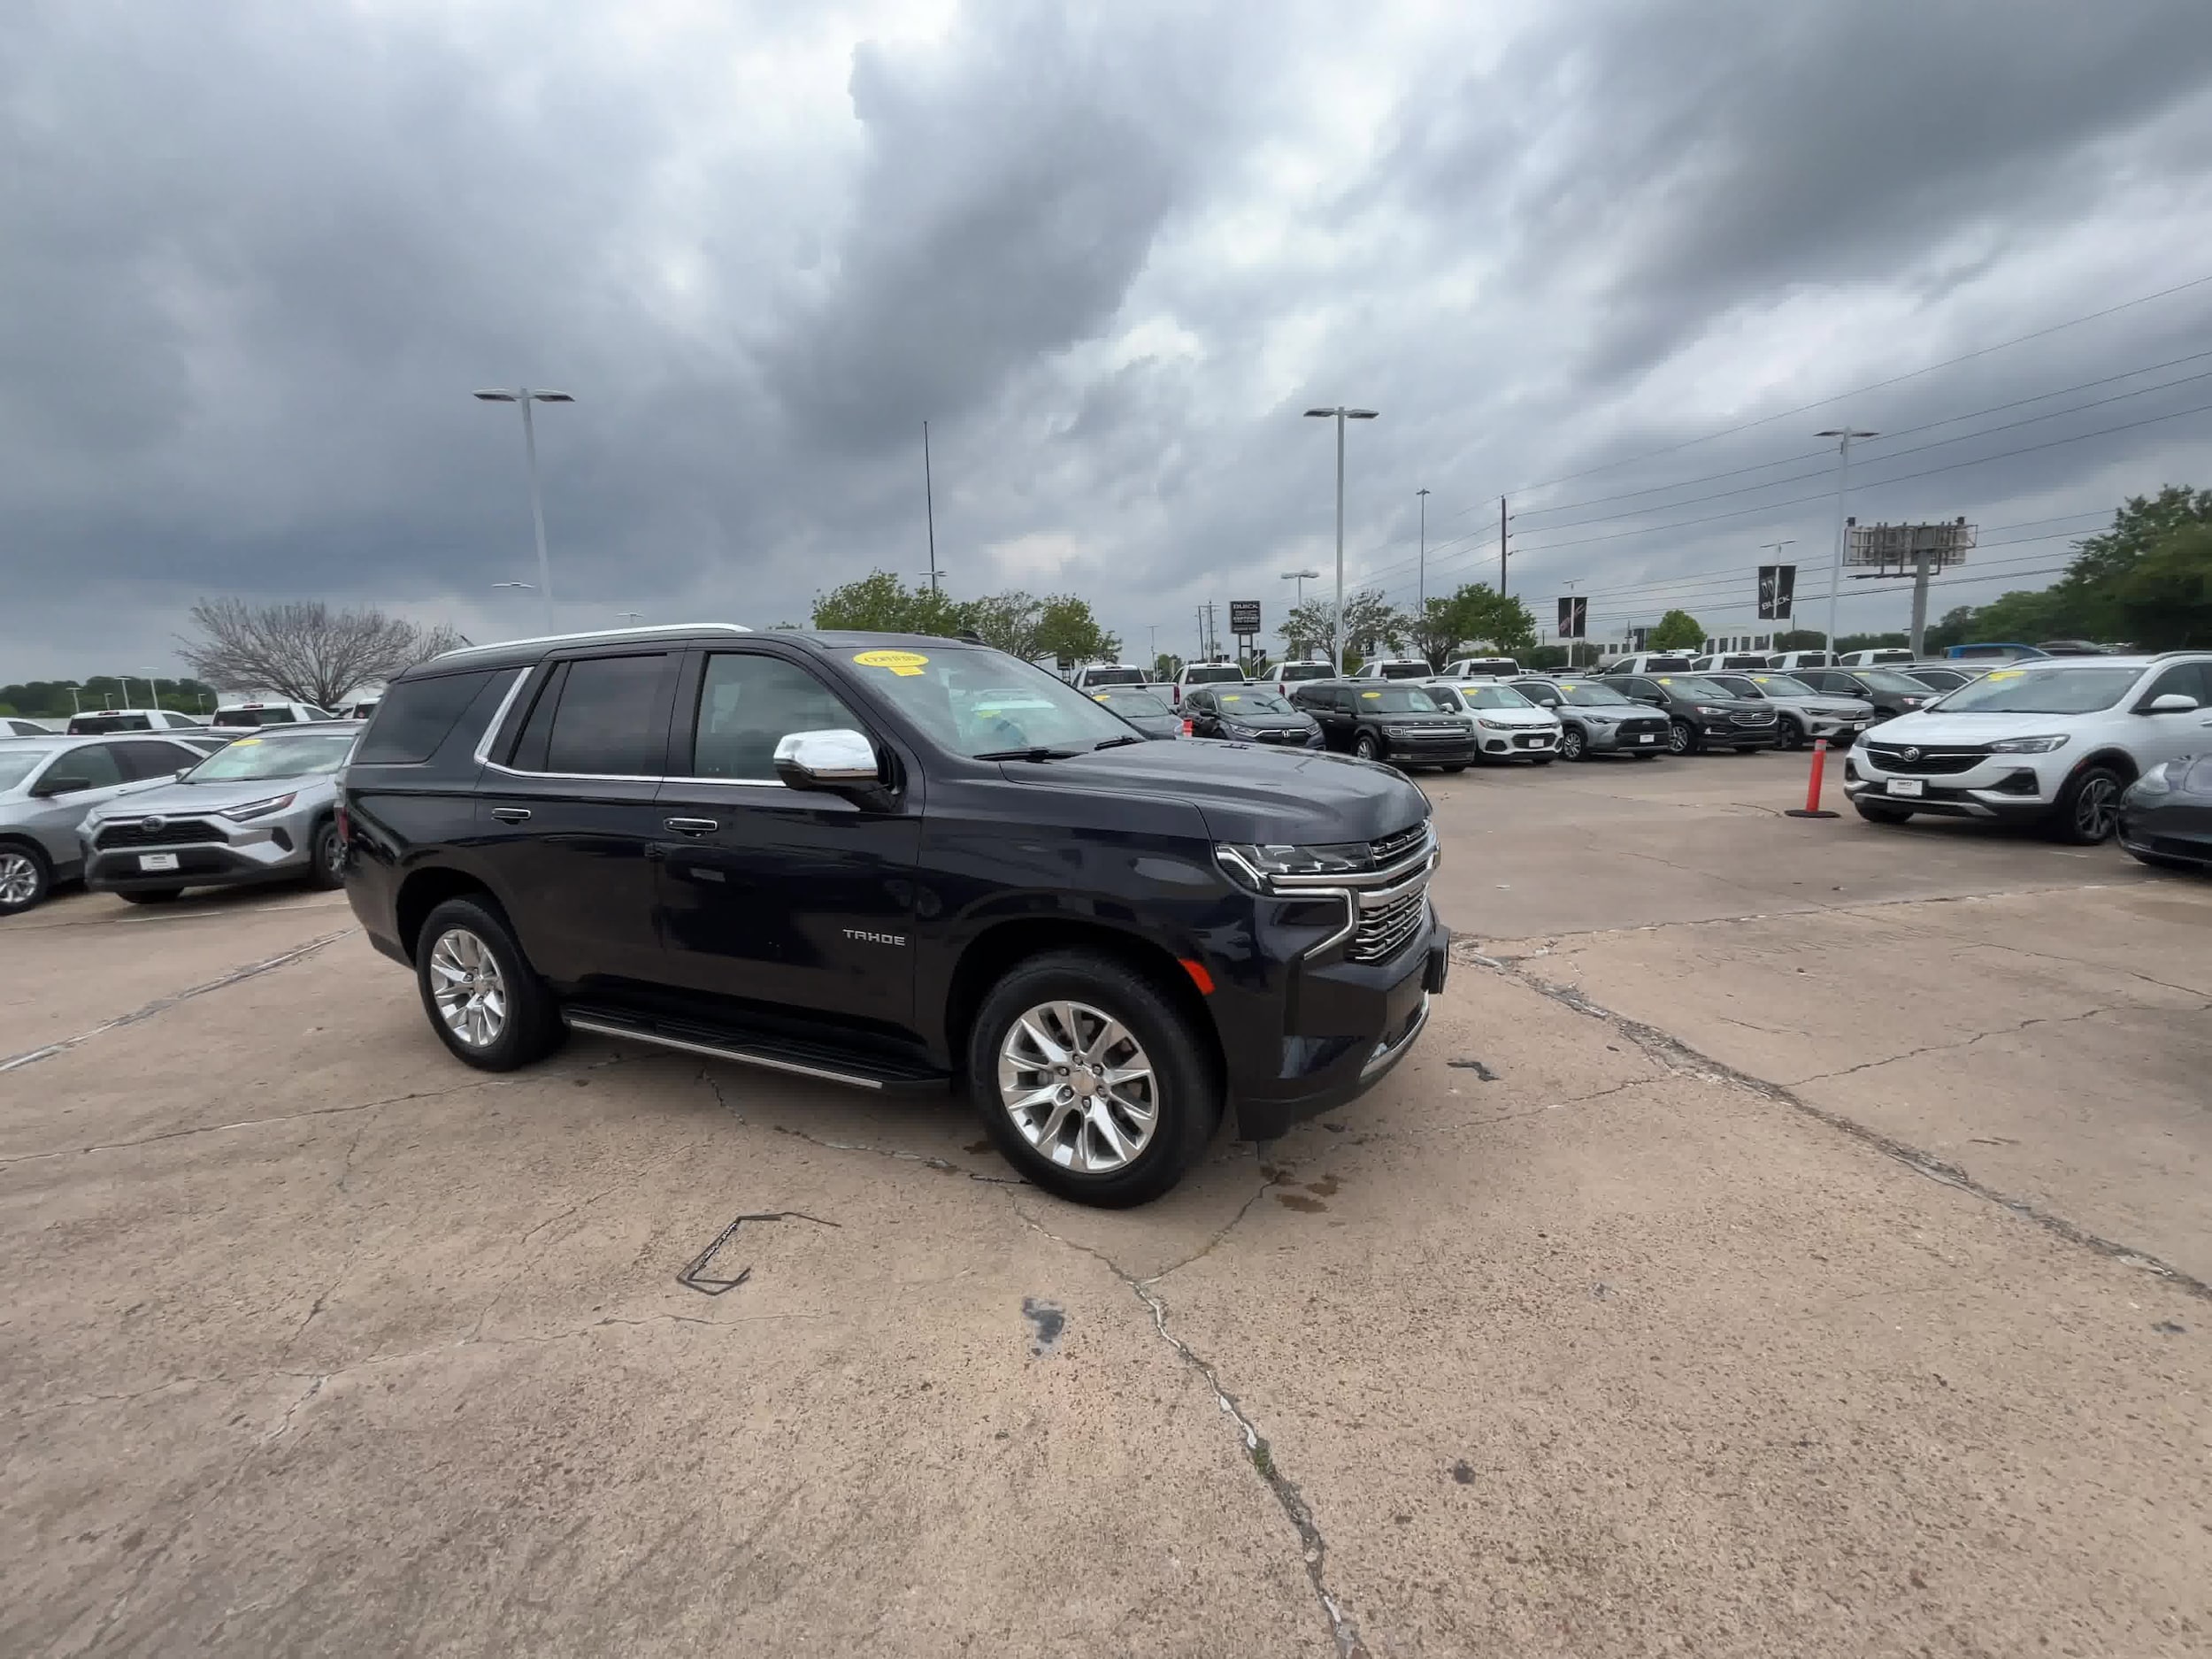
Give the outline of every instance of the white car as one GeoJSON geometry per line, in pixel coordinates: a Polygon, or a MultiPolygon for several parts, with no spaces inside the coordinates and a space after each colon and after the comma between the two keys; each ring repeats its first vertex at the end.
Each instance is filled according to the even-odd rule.
{"type": "Polygon", "coordinates": [[[1193,686],[1240,685],[1248,683],[1243,669],[1236,664],[1211,663],[1208,664],[1187,664],[1179,671],[1170,687],[1171,703],[1179,707],[1184,691],[1193,686]]]}
{"type": "Polygon", "coordinates": [[[1788,672],[1802,668],[1835,666],[1835,658],[1832,652],[1823,649],[1789,650],[1771,655],[1768,659],[1768,666],[1776,671],[1788,672]]]}
{"type": "Polygon", "coordinates": [[[1524,672],[1517,660],[1509,656],[1462,657],[1450,662],[1440,678],[1453,681],[1480,680],[1514,679],[1524,672]]]}
{"type": "Polygon", "coordinates": [[[1076,689],[1088,692],[1112,687],[1132,687],[1148,683],[1152,676],[1134,665],[1115,663],[1086,664],[1073,671],[1068,682],[1076,689]]]}
{"type": "Polygon", "coordinates": [[[1845,791],[1862,817],[1877,823],[1899,825],[1916,814],[2039,822],[2062,840],[2085,845],[2103,841],[2115,828],[2120,796],[2140,774],[2163,761],[2212,750],[2212,650],[2139,657],[2031,660],[1991,670],[1928,708],[1890,720],[1856,744],[1846,764],[1845,791]]]}
{"type": "Polygon", "coordinates": [[[1692,664],[1692,671],[1702,674],[1716,672],[1743,672],[1764,670],[1768,666],[1769,652],[1732,652],[1706,655],[1696,657],[1692,664]]]}
{"type": "Polygon", "coordinates": [[[1916,660],[1913,653],[1909,649],[1898,648],[1877,648],[1854,650],[1842,654],[1834,665],[1847,668],[1909,664],[1916,660]]]}
{"type": "Polygon", "coordinates": [[[1524,760],[1546,765],[1558,756],[1563,726],[1560,718],[1510,686],[1488,680],[1459,682],[1438,676],[1422,683],[1440,705],[1471,718],[1476,731],[1478,759],[1493,762],[1524,760]]]}
{"type": "Polygon", "coordinates": [[[1435,671],[1427,660],[1379,657],[1365,663],[1351,678],[1362,680],[1427,680],[1434,676],[1435,671]]]}
{"type": "Polygon", "coordinates": [[[1288,700],[1294,687],[1304,682],[1337,677],[1333,664],[1328,659],[1310,657],[1283,663],[1274,668],[1259,683],[1271,687],[1278,695],[1288,700]]]}
{"type": "Polygon", "coordinates": [[[1642,652],[1624,657],[1607,664],[1598,671],[1600,677],[1616,678],[1620,676],[1690,672],[1693,658],[1687,652],[1642,652]]]}
{"type": "Polygon", "coordinates": [[[302,703],[280,701],[247,703],[219,706],[212,718],[210,728],[234,732],[269,726],[326,722],[337,718],[324,709],[302,703]]]}

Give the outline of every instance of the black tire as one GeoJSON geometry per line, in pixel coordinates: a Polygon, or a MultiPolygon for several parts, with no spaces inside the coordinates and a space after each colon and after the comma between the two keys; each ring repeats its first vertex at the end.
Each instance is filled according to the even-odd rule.
{"type": "Polygon", "coordinates": [[[2096,845],[2109,838],[2116,827],[2119,799],[2128,785],[2109,765],[2092,764],[2078,769],[2060,792],[2047,826],[2053,838],[2070,845],[2096,845]]]}
{"type": "Polygon", "coordinates": [[[321,890],[332,890],[343,887],[346,853],[346,845],[339,834],[334,819],[324,819],[316,826],[311,837],[309,882],[312,887],[321,890]]]}
{"type": "Polygon", "coordinates": [[[1905,824],[1913,815],[1910,810],[1860,800],[1854,803],[1855,810],[1862,818],[1871,823],[1893,826],[1905,824]]]}
{"type": "Polygon", "coordinates": [[[1630,759],[1638,762],[1654,761],[1661,757],[1658,751],[1631,751],[1630,759]]]}
{"type": "Polygon", "coordinates": [[[1676,719],[1670,722],[1668,746],[1670,753],[1678,756],[1694,755],[1700,751],[1701,741],[1694,728],[1687,721],[1676,719]]]}
{"type": "MultiPolygon", "coordinates": [[[[1003,975],[984,1000],[969,1034],[966,1060],[971,1094],[987,1133],[1007,1160],[1032,1183],[1071,1201],[1109,1209],[1148,1202],[1172,1188],[1202,1152],[1222,1113],[1223,1094],[1216,1069],[1187,1016],[1152,980],[1112,957],[1081,950],[1048,952],[1018,964],[1003,975]],[[1018,1125],[1000,1085],[1002,1051],[1019,1018],[1053,1002],[1080,1004],[1121,1023],[1150,1064],[1151,1136],[1128,1162],[1102,1173],[1079,1171],[1039,1150],[1018,1125]]],[[[1087,1125],[1090,1108],[1074,1130],[1078,1148],[1101,1147],[1087,1125]]]]}
{"type": "Polygon", "coordinates": [[[1462,762],[1446,764],[1440,766],[1440,770],[1448,774],[1456,774],[1466,771],[1470,763],[1462,762]]]}
{"type": "Polygon", "coordinates": [[[50,895],[53,878],[50,863],[41,848],[27,842],[0,842],[0,917],[19,914],[34,908],[50,895]]]}
{"type": "Polygon", "coordinates": [[[1356,758],[1371,762],[1380,761],[1380,750],[1379,743],[1371,733],[1362,732],[1356,736],[1353,747],[1353,752],[1356,758]]]}
{"type": "Polygon", "coordinates": [[[118,895],[127,902],[138,905],[159,905],[175,902],[182,895],[183,887],[161,887],[157,888],[119,890],[118,895]]]}
{"type": "Polygon", "coordinates": [[[503,918],[488,901],[457,897],[437,905],[425,920],[416,947],[419,992],[433,1029],[454,1056],[472,1067],[491,1071],[510,1071],[540,1059],[559,1046],[566,1033],[550,993],[531,968],[503,918]],[[433,961],[441,941],[456,933],[477,940],[497,972],[504,1007],[498,1030],[482,1042],[466,1040],[447,1020],[434,993],[433,961]]]}
{"type": "Polygon", "coordinates": [[[1557,757],[1554,754],[1546,753],[1532,755],[1529,757],[1532,764],[1538,766],[1549,765],[1557,757]]]}
{"type": "Polygon", "coordinates": [[[1776,747],[1785,751],[1793,751],[1803,746],[1807,741],[1803,728],[1793,718],[1785,716],[1778,719],[1776,747]]]}
{"type": "Polygon", "coordinates": [[[1577,726],[1569,725],[1563,727],[1558,751],[1560,757],[1571,761],[1578,762],[1586,758],[1588,754],[1586,733],[1577,726]]]}

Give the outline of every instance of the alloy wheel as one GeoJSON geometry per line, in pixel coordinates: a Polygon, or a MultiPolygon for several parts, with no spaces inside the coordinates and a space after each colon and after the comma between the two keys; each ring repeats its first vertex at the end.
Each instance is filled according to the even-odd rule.
{"type": "Polygon", "coordinates": [[[326,874],[334,882],[342,878],[346,858],[346,844],[333,825],[326,827],[318,843],[318,850],[326,874]]]}
{"type": "Polygon", "coordinates": [[[1676,721],[1670,726],[1669,744],[1670,751],[1677,756],[1686,754],[1691,747],[1691,733],[1686,723],[1676,721]]]}
{"type": "Polygon", "coordinates": [[[1151,1062],[1134,1035],[1116,1018],[1088,1004],[1061,1000],[1033,1007],[1012,1022],[1000,1045],[997,1070],[1000,1099],[1018,1133],[1040,1154],[1063,1167],[1081,1173],[1105,1174],[1127,1167],[1148,1145],[1158,1120],[1159,1085],[1151,1062]]]}
{"type": "Polygon", "coordinates": [[[39,890],[39,871],[29,855],[19,851],[0,851],[0,904],[25,905],[34,899],[39,890]]]}
{"type": "Polygon", "coordinates": [[[2074,809],[2075,828],[2085,842],[2101,842],[2110,835],[2116,826],[2116,803],[2119,793],[2117,782],[2107,774],[2095,773],[2085,780],[2078,795],[2074,809]]]}
{"type": "Polygon", "coordinates": [[[1559,741],[1559,752],[1562,757],[1571,761],[1578,761],[1583,757],[1585,743],[1584,735],[1578,728],[1570,726],[1563,729],[1559,741]]]}
{"type": "Polygon", "coordinates": [[[508,1018],[507,987],[496,960],[483,939],[464,928],[452,928],[441,934],[433,948],[429,965],[434,1000],[447,1027],[459,1041],[473,1048],[487,1048],[497,1041],[506,1028],[508,1018]]]}
{"type": "Polygon", "coordinates": [[[1371,736],[1363,733],[1356,741],[1355,750],[1357,758],[1373,762],[1378,757],[1377,747],[1371,736]]]}

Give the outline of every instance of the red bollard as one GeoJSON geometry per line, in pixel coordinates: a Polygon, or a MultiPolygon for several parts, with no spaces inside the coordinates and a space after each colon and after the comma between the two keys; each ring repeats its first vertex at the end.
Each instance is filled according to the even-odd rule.
{"type": "Polygon", "coordinates": [[[1812,748],[1812,763],[1805,808],[1786,810],[1784,815],[1804,818],[1832,818],[1839,816],[1836,811],[1822,810],[1820,803],[1824,778],[1825,756],[1828,745],[1826,739],[1815,739],[1812,748]]]}

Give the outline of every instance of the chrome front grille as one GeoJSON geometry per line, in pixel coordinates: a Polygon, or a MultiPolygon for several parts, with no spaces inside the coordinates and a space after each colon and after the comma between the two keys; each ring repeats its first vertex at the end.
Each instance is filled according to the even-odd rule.
{"type": "Polygon", "coordinates": [[[1427,823],[1424,821],[1402,831],[1394,833],[1370,843],[1370,852],[1377,865],[1387,864],[1403,854],[1419,849],[1426,841],[1430,833],[1427,823]]]}
{"type": "Polygon", "coordinates": [[[1346,952],[1348,960],[1363,963],[1386,961],[1420,933],[1426,910],[1426,879],[1425,876],[1413,888],[1386,901],[1379,909],[1362,910],[1355,935],[1346,952]]]}
{"type": "Polygon", "coordinates": [[[1959,750],[1922,750],[1911,746],[1868,745],[1869,762],[1884,772],[1922,776],[1954,775],[1972,770],[1989,757],[1986,751],[1979,749],[1959,750]]]}

